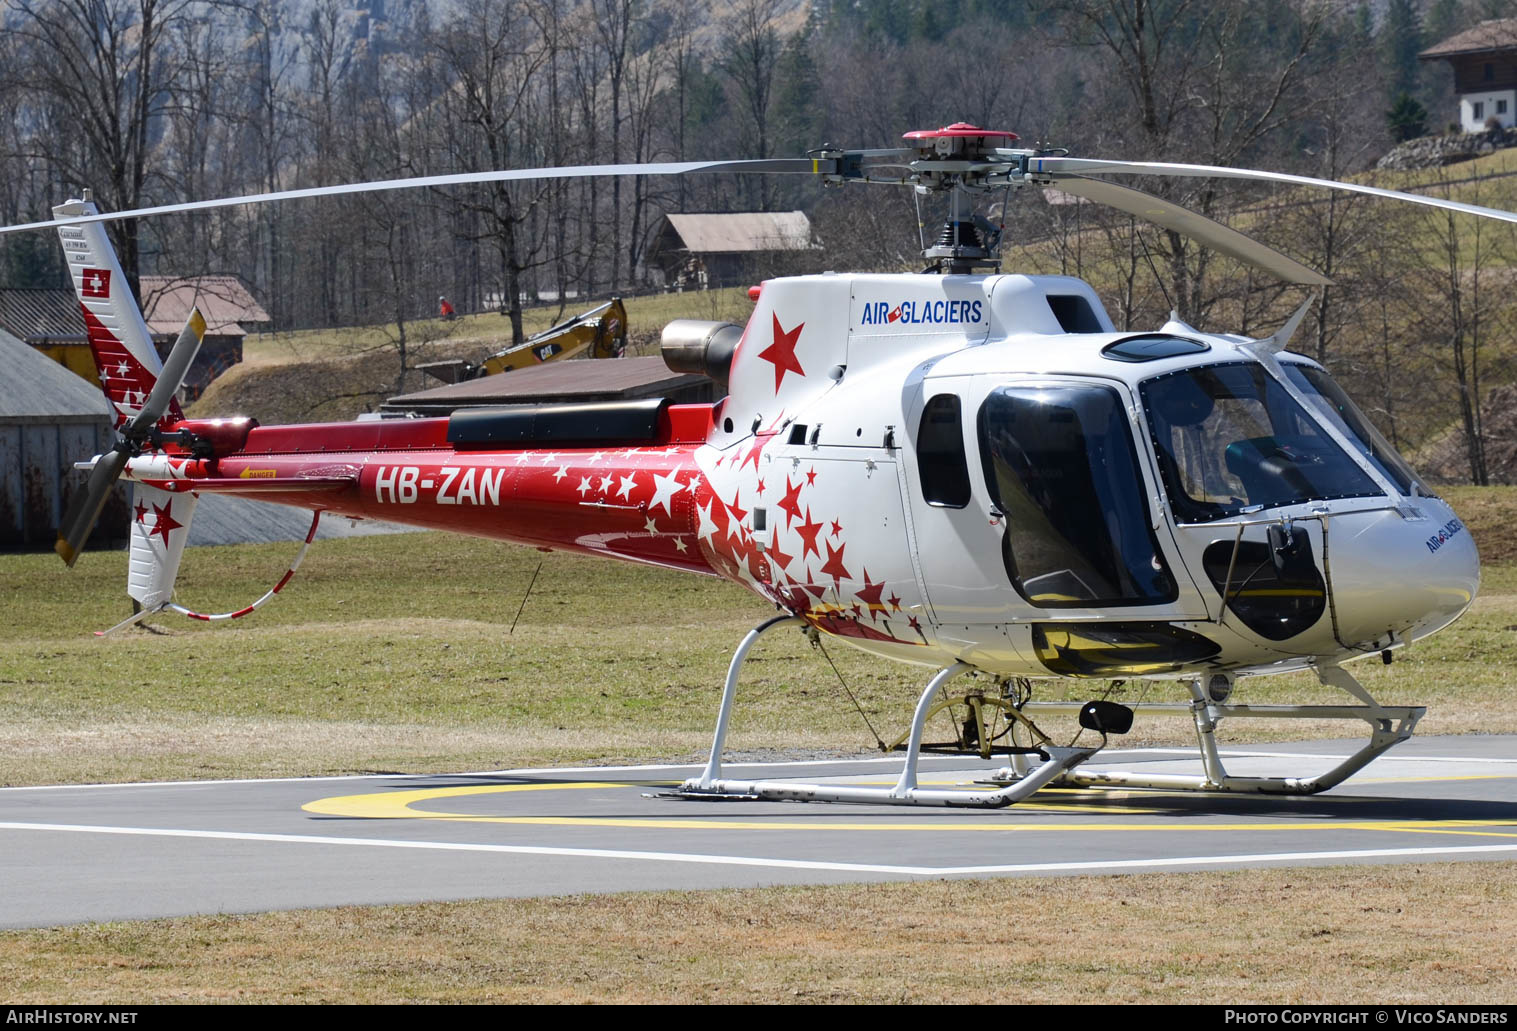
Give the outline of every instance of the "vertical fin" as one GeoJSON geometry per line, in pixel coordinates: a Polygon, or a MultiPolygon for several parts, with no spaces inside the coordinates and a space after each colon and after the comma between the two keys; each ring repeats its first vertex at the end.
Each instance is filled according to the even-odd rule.
{"type": "MultiPolygon", "coordinates": [[[[157,380],[162,366],[150,334],[105,231],[103,222],[58,227],[59,235],[105,395],[112,408],[115,428],[119,430],[124,423],[137,414],[157,380]]],[[[53,209],[55,218],[95,214],[98,210],[91,200],[71,200],[53,209]]],[[[165,428],[183,417],[176,400],[171,401],[159,424],[165,428]]]]}

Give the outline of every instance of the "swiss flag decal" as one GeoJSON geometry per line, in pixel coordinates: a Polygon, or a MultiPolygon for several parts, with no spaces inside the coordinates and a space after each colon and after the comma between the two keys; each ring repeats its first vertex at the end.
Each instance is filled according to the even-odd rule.
{"type": "Polygon", "coordinates": [[[111,271],[106,269],[84,268],[82,272],[82,284],[81,293],[83,297],[106,299],[110,296],[111,271]]]}

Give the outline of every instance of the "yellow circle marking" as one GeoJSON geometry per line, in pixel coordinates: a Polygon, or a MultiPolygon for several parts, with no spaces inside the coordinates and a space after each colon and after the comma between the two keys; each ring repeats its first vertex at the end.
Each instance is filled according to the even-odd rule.
{"type": "MultiPolygon", "coordinates": [[[[615,782],[555,782],[501,785],[477,785],[336,796],[309,802],[301,808],[313,814],[372,819],[426,819],[457,822],[542,826],[594,826],[666,829],[706,828],[752,830],[907,831],[976,831],[980,832],[1037,831],[1270,831],[1338,829],[1389,832],[1460,834],[1517,838],[1517,830],[1505,832],[1485,829],[1515,826],[1517,820],[1395,820],[1228,823],[1006,822],[885,821],[853,822],[692,818],[675,820],[646,817],[554,816],[502,816],[436,811],[412,808],[421,803],[488,794],[535,791],[623,788],[637,785],[615,782]]],[[[1059,811],[1091,811],[1081,807],[1056,805],[1047,807],[1059,811]]],[[[1103,811],[1134,812],[1126,808],[1103,807],[1103,811]]]]}

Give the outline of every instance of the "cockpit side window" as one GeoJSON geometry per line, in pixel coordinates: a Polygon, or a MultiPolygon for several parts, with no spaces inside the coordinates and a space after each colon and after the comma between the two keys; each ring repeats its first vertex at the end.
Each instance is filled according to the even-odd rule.
{"type": "Polygon", "coordinates": [[[978,431],[984,475],[992,502],[1004,516],[1003,562],[1014,586],[1027,601],[1044,608],[1159,604],[1175,600],[1178,587],[1161,558],[1143,499],[1145,493],[1125,407],[1116,391],[1105,386],[1061,385],[1003,387],[991,392],[978,413],[978,431]]]}
{"type": "Polygon", "coordinates": [[[923,497],[928,504],[939,507],[963,508],[970,502],[971,492],[962,425],[960,398],[955,394],[938,394],[927,403],[920,423],[917,441],[917,457],[923,497]]]}
{"type": "Polygon", "coordinates": [[[1144,381],[1139,387],[1154,440],[1157,460],[1177,521],[1184,523],[1205,522],[1252,509],[1338,498],[1384,495],[1373,479],[1333,442],[1305,409],[1257,363],[1231,363],[1181,370],[1144,381]]]}

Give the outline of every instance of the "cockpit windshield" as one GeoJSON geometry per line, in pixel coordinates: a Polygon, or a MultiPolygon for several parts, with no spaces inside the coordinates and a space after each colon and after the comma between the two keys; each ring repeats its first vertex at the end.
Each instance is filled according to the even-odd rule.
{"type": "Polygon", "coordinates": [[[1156,459],[1178,522],[1204,522],[1259,508],[1346,497],[1383,496],[1383,490],[1323,430],[1313,418],[1263,366],[1252,362],[1223,364],[1181,370],[1149,379],[1139,387],[1156,447],[1156,459]]]}
{"type": "Polygon", "coordinates": [[[1318,368],[1292,363],[1281,363],[1285,373],[1325,418],[1358,447],[1362,454],[1407,496],[1432,496],[1408,464],[1328,374],[1318,368]]]}

